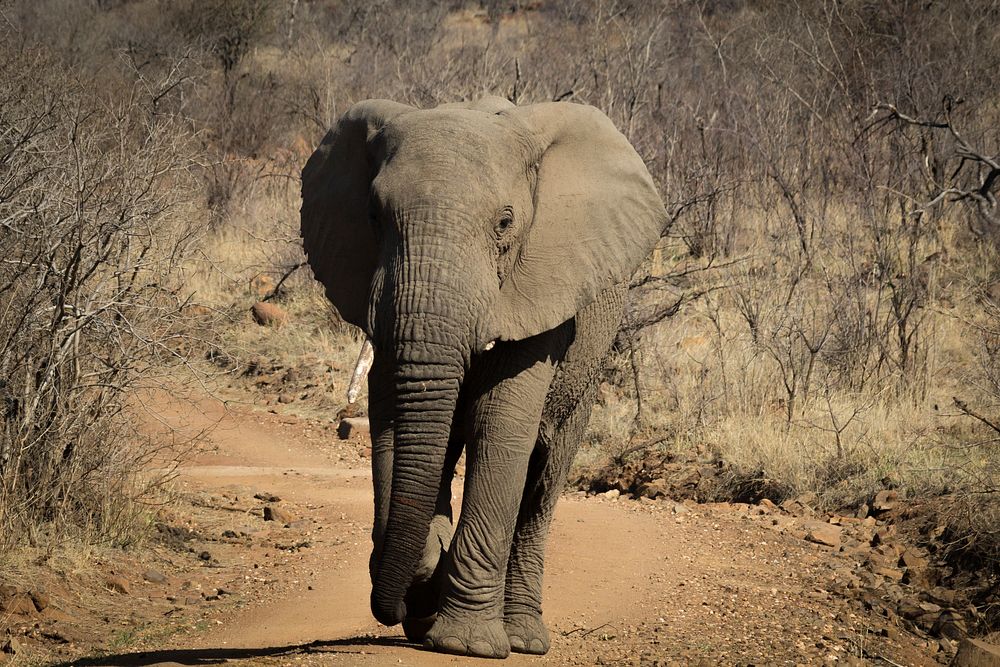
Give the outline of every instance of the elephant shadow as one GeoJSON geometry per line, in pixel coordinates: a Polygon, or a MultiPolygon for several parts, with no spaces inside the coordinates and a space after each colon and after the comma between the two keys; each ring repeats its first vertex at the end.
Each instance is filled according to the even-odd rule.
{"type": "Polygon", "coordinates": [[[412,648],[417,646],[401,637],[384,637],[357,636],[333,640],[316,640],[306,643],[267,647],[244,648],[228,647],[185,649],[168,649],[114,654],[75,659],[68,662],[58,663],[56,667],[142,667],[161,664],[191,666],[223,664],[232,661],[249,660],[257,658],[331,654],[360,654],[368,647],[405,647],[412,648]]]}

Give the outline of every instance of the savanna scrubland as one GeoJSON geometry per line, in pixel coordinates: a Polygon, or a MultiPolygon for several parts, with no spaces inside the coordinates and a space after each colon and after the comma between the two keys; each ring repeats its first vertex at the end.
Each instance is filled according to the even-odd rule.
{"type": "Polygon", "coordinates": [[[995,626],[996,563],[1000,553],[1000,163],[1000,3],[993,1],[658,1],[422,2],[299,0],[14,0],[0,10],[0,548],[50,549],[70,541],[128,547],[141,543],[157,504],[169,498],[168,480],[147,471],[184,453],[148,438],[131,417],[135,396],[147,388],[229,384],[300,411],[336,416],[356,350],[356,335],[327,304],[303,261],[298,233],[299,169],[326,129],[355,101],[380,96],[423,107],[492,93],[520,103],[562,99],[595,105],[608,114],[644,158],[665,200],[672,223],[653,256],[633,281],[632,298],[572,480],[584,488],[640,493],[679,460],[716,471],[691,485],[698,500],[784,501],[812,493],[816,507],[854,512],[887,488],[905,498],[954,572],[976,568],[983,624],[995,626]],[[267,379],[278,367],[303,369],[319,378],[308,391],[278,393],[267,379]],[[257,327],[248,308],[260,300],[282,307],[293,326],[257,327]]]}

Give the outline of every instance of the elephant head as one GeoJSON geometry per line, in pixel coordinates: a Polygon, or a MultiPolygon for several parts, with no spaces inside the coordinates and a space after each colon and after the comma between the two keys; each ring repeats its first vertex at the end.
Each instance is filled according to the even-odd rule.
{"type": "MultiPolygon", "coordinates": [[[[642,160],[606,116],[593,107],[561,102],[517,107],[495,97],[473,103],[420,110],[390,101],[372,100],[355,104],[327,134],[302,171],[301,230],[310,265],[343,319],[365,330],[376,348],[376,364],[388,369],[370,392],[391,396],[393,444],[388,508],[376,508],[376,551],[373,570],[372,611],[380,622],[393,626],[406,616],[404,598],[425,547],[438,493],[447,444],[461,384],[469,365],[496,341],[516,341],[544,332],[571,318],[603,290],[625,280],[654,245],[666,221],[664,208],[642,160]]],[[[375,465],[376,488],[388,472],[375,465]]]]}

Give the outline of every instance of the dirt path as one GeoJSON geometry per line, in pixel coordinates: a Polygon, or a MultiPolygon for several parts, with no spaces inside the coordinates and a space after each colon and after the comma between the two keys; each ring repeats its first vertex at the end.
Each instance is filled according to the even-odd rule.
{"type": "MultiPolygon", "coordinates": [[[[926,642],[905,633],[886,629],[886,620],[831,591],[848,562],[828,549],[776,532],[758,508],[732,505],[708,506],[569,495],[560,502],[547,557],[545,615],[553,636],[552,651],[543,658],[512,655],[506,664],[862,664],[936,664],[926,642]]],[[[238,600],[208,613],[193,631],[86,664],[387,665],[485,664],[480,661],[428,653],[406,643],[399,628],[380,627],[369,614],[368,552],[371,514],[370,475],[360,441],[338,441],[331,428],[247,409],[223,410],[218,404],[204,403],[204,415],[185,414],[189,429],[222,419],[210,437],[217,450],[199,457],[181,473],[186,494],[215,509],[198,519],[201,533],[239,534],[242,539],[213,545],[210,570],[201,579],[225,582],[225,594],[238,600]],[[261,491],[281,498],[274,505],[292,514],[287,525],[262,521],[246,500],[261,491]]]]}

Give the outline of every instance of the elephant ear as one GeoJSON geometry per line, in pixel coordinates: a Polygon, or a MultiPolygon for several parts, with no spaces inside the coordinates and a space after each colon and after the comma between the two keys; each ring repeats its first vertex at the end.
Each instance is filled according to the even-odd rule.
{"type": "Polygon", "coordinates": [[[533,221],[509,276],[502,285],[493,329],[501,340],[518,340],[546,331],[571,318],[602,291],[629,278],[659,238],[668,218],[652,179],[637,152],[602,112],[595,108],[561,101],[516,108],[502,113],[525,124],[541,148],[535,191],[533,221]]]}
{"type": "Polygon", "coordinates": [[[415,109],[409,106],[385,100],[367,100],[354,105],[327,134],[307,162],[302,172],[301,234],[308,261],[316,278],[325,286],[326,294],[344,320],[362,328],[366,327],[369,290],[377,260],[378,246],[369,218],[370,186],[379,166],[369,147],[370,139],[390,120],[415,109]]]}

